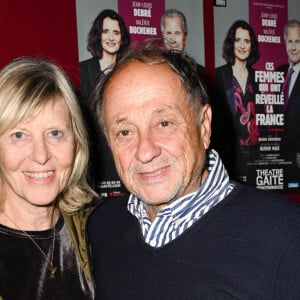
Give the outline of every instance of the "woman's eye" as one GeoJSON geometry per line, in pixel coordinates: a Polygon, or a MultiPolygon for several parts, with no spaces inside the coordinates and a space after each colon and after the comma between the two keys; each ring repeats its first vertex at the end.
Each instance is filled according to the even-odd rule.
{"type": "Polygon", "coordinates": [[[54,129],[49,131],[44,135],[44,139],[51,144],[63,143],[67,142],[74,137],[72,130],[67,128],[62,128],[60,129],[54,129]]]}
{"type": "Polygon", "coordinates": [[[19,131],[15,132],[10,135],[11,142],[18,145],[22,145],[29,142],[31,139],[29,135],[19,131]]]}
{"type": "Polygon", "coordinates": [[[21,139],[25,136],[24,135],[22,132],[16,132],[12,134],[13,138],[20,140],[21,139]]]}
{"type": "Polygon", "coordinates": [[[47,133],[46,132],[45,139],[47,140],[51,143],[55,142],[59,142],[64,140],[64,132],[60,130],[52,130],[47,133]]]}
{"type": "Polygon", "coordinates": [[[51,130],[51,134],[50,132],[51,136],[55,137],[59,137],[63,135],[62,134],[59,130],[53,130],[52,132],[51,130]]]}

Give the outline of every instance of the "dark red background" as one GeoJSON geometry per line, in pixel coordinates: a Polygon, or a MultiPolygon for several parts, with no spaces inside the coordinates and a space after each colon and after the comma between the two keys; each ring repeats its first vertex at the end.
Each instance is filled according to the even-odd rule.
{"type": "Polygon", "coordinates": [[[19,1],[21,0],[2,0],[0,3],[0,29],[1,45],[0,66],[1,68],[12,59],[19,56],[28,56],[32,55],[52,59],[62,66],[77,87],[79,83],[78,50],[77,38],[76,15],[76,0],[53,0],[49,1],[35,0],[19,1]]]}

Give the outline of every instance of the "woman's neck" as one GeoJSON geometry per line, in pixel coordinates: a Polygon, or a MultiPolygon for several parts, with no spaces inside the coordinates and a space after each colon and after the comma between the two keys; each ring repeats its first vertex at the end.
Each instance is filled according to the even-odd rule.
{"type": "Polygon", "coordinates": [[[46,230],[52,228],[56,223],[58,219],[59,215],[59,211],[57,207],[53,205],[46,207],[27,206],[27,208],[21,207],[17,207],[13,205],[4,205],[0,213],[0,223],[8,227],[13,228],[18,230],[31,231],[37,231],[46,230]]]}
{"type": "Polygon", "coordinates": [[[232,67],[234,71],[241,73],[246,72],[247,72],[247,62],[245,61],[236,60],[232,67]]]}
{"type": "Polygon", "coordinates": [[[239,83],[239,84],[242,89],[243,93],[245,93],[246,89],[247,80],[248,76],[248,72],[247,65],[246,61],[236,61],[234,65],[232,67],[234,76],[239,83]]]}
{"type": "Polygon", "coordinates": [[[101,59],[99,61],[101,67],[101,71],[102,69],[103,71],[108,68],[115,64],[117,55],[115,54],[111,54],[103,51],[103,55],[101,59]]]}

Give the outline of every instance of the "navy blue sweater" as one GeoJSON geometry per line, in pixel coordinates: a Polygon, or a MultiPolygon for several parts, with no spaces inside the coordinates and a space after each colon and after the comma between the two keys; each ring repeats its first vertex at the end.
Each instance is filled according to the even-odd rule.
{"type": "Polygon", "coordinates": [[[219,204],[212,209],[179,237],[161,248],[153,248],[145,243],[137,219],[128,212],[126,200],[115,200],[98,208],[91,216],[88,227],[89,240],[92,248],[92,257],[96,290],[96,300],[113,299],[163,300],[168,299],[223,299],[259,299],[263,300],[274,299],[300,299],[300,206],[283,199],[280,195],[259,191],[253,188],[237,185],[231,193],[219,204]]]}

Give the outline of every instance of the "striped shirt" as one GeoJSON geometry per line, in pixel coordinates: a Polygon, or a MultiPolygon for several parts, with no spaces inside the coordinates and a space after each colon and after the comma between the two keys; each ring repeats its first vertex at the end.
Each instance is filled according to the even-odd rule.
{"type": "Polygon", "coordinates": [[[160,247],[165,245],[176,238],[197,221],[214,206],[224,199],[226,195],[230,193],[234,186],[229,180],[229,177],[225,168],[217,152],[213,150],[210,150],[209,155],[209,162],[208,166],[209,174],[201,186],[198,191],[189,194],[182,197],[160,210],[153,222],[149,219],[141,201],[133,195],[130,195],[127,207],[130,213],[136,217],[139,220],[144,238],[146,243],[153,247],[160,247]]]}

